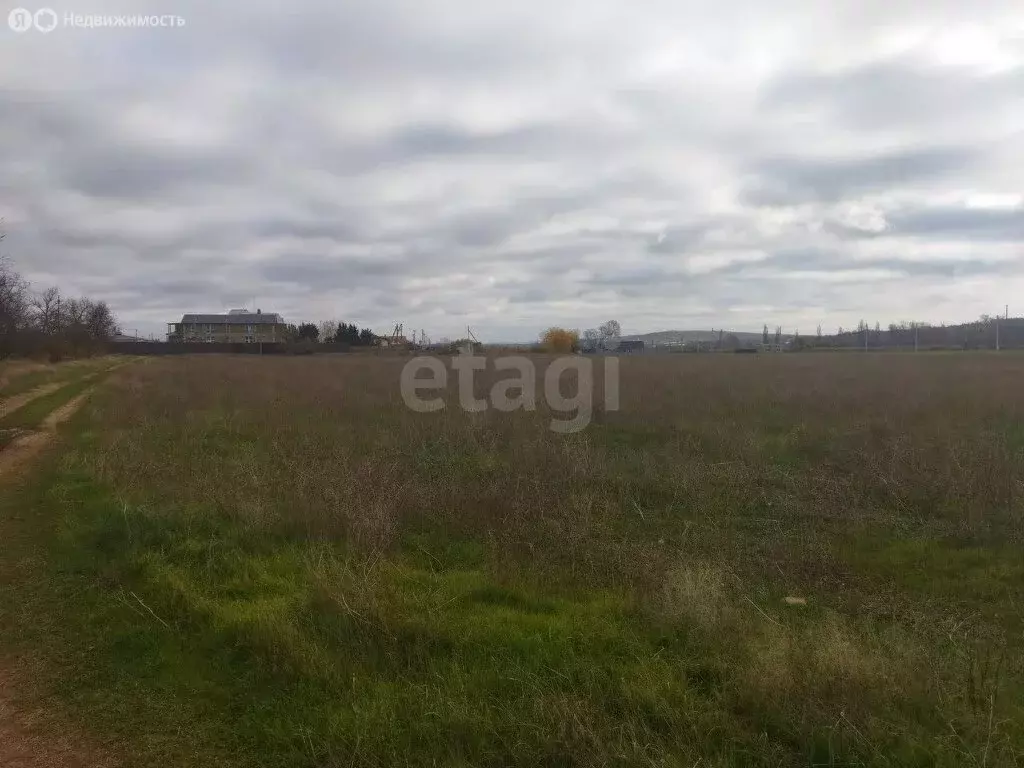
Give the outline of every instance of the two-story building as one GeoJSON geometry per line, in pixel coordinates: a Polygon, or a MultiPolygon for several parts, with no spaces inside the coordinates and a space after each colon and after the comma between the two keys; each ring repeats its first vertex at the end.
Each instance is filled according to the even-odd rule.
{"type": "Polygon", "coordinates": [[[255,313],[244,309],[233,309],[225,314],[184,314],[180,322],[168,323],[167,338],[169,342],[177,341],[196,342],[241,342],[250,343],[284,341],[286,324],[279,314],[273,313],[263,313],[259,308],[255,313]]]}

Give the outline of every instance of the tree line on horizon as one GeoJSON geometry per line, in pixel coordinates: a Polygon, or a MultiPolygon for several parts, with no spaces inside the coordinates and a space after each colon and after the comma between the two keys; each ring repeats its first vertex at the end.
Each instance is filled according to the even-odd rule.
{"type": "MultiPolygon", "coordinates": [[[[84,297],[66,297],[57,286],[38,291],[19,273],[12,266],[7,256],[0,252],[0,360],[13,356],[45,356],[54,363],[66,357],[85,356],[99,353],[118,332],[116,319],[106,302],[84,297]]],[[[5,233],[0,230],[0,243],[5,239],[5,233]]]]}
{"type": "Polygon", "coordinates": [[[324,321],[318,324],[310,322],[305,322],[289,327],[288,334],[293,341],[311,343],[328,343],[343,344],[355,347],[366,347],[375,345],[378,337],[368,328],[359,328],[356,324],[334,321],[324,321]]]}

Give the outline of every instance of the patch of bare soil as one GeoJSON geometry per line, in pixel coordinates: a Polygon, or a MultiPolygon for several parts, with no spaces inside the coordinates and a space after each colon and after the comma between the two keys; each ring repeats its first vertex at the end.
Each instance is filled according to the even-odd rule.
{"type": "MultiPolygon", "coordinates": [[[[21,687],[12,671],[17,668],[13,660],[0,657],[0,768],[114,768],[120,764],[114,757],[91,745],[75,729],[54,721],[54,717],[44,709],[27,706],[17,698],[16,693],[21,687]]],[[[50,414],[42,424],[40,429],[24,431],[0,452],[0,480],[16,477],[29,461],[54,439],[57,426],[72,415],[88,394],[86,391],[50,414]]]]}
{"type": "Polygon", "coordinates": [[[80,734],[69,728],[57,726],[45,710],[27,707],[17,699],[15,681],[7,672],[9,668],[5,660],[0,660],[0,765],[4,768],[115,768],[120,764],[117,759],[85,743],[80,734]]]}

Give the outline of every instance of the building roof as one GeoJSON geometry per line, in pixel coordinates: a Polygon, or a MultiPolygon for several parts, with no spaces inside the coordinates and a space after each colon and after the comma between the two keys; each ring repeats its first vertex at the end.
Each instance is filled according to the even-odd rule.
{"type": "Polygon", "coordinates": [[[250,324],[269,325],[284,324],[283,319],[276,313],[241,313],[233,312],[229,314],[184,314],[180,323],[185,324],[250,324]]]}

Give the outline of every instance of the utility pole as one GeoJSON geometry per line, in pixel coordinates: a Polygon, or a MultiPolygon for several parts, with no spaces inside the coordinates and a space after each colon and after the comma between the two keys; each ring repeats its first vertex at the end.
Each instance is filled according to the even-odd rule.
{"type": "Polygon", "coordinates": [[[914,351],[917,352],[919,347],[918,344],[918,333],[919,327],[917,323],[914,323],[914,351]]]}
{"type": "Polygon", "coordinates": [[[996,351],[1000,351],[1000,317],[996,315],[995,324],[996,335],[995,342],[995,347],[996,351]]]}

